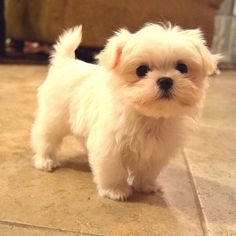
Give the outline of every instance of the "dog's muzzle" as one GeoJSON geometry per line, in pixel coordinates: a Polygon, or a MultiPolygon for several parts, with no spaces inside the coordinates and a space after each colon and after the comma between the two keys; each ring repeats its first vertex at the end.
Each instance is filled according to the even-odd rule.
{"type": "Polygon", "coordinates": [[[157,80],[156,82],[160,89],[161,89],[166,92],[172,88],[173,84],[173,80],[171,78],[167,77],[162,77],[158,79],[157,80]]]}
{"type": "Polygon", "coordinates": [[[162,93],[161,98],[167,98],[167,99],[171,98],[171,89],[173,86],[173,80],[171,78],[167,77],[162,77],[158,79],[157,79],[156,83],[161,90],[162,93]]]}

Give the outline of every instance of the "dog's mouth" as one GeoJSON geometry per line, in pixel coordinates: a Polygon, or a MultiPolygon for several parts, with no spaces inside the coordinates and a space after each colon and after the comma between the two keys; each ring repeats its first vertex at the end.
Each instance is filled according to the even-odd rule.
{"type": "Polygon", "coordinates": [[[169,91],[164,91],[164,93],[163,91],[159,97],[159,99],[168,100],[174,99],[173,98],[173,93],[172,93],[169,91]]]}

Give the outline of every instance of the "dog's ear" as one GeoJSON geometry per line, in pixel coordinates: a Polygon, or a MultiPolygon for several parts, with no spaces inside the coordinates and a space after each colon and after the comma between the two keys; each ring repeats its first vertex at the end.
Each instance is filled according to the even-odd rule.
{"type": "Polygon", "coordinates": [[[202,31],[199,29],[195,29],[191,30],[187,30],[183,31],[184,33],[188,38],[194,45],[199,54],[200,54],[202,63],[203,73],[207,76],[211,75],[217,72],[218,68],[217,69],[217,65],[222,56],[218,54],[212,54],[207,47],[205,39],[204,39],[202,31]]]}
{"type": "Polygon", "coordinates": [[[128,40],[131,36],[131,34],[128,30],[124,29],[121,29],[117,32],[116,32],[114,36],[109,39],[104,49],[97,55],[96,56],[96,60],[97,58],[99,64],[107,68],[108,69],[112,69],[116,68],[119,64],[121,59],[123,49],[128,40]]]}

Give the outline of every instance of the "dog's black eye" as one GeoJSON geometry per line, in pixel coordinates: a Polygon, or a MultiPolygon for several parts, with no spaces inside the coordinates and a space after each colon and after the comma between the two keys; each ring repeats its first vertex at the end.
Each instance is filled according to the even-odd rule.
{"type": "Polygon", "coordinates": [[[147,74],[150,69],[147,65],[143,65],[139,66],[136,70],[136,75],[139,77],[143,77],[147,74]]]}
{"type": "Polygon", "coordinates": [[[188,68],[186,64],[180,63],[178,63],[175,68],[177,70],[181,73],[183,74],[188,72],[188,68]]]}

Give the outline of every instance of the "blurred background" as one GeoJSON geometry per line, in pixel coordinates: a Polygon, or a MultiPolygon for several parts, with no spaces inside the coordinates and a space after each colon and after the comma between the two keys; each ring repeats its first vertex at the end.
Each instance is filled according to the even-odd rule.
{"type": "Polygon", "coordinates": [[[49,52],[58,35],[66,28],[80,24],[83,24],[83,41],[82,46],[76,52],[77,56],[86,61],[92,62],[94,53],[98,52],[103,46],[107,38],[116,30],[121,27],[126,27],[132,32],[136,31],[147,22],[169,21],[185,28],[202,28],[209,47],[216,53],[222,53],[224,57],[221,64],[222,68],[234,68],[236,61],[236,22],[235,18],[236,12],[236,0],[230,0],[168,0],[164,1],[158,0],[119,0],[95,0],[91,1],[87,0],[15,0],[0,0],[0,55],[2,63],[39,63],[47,63],[49,52]]]}

